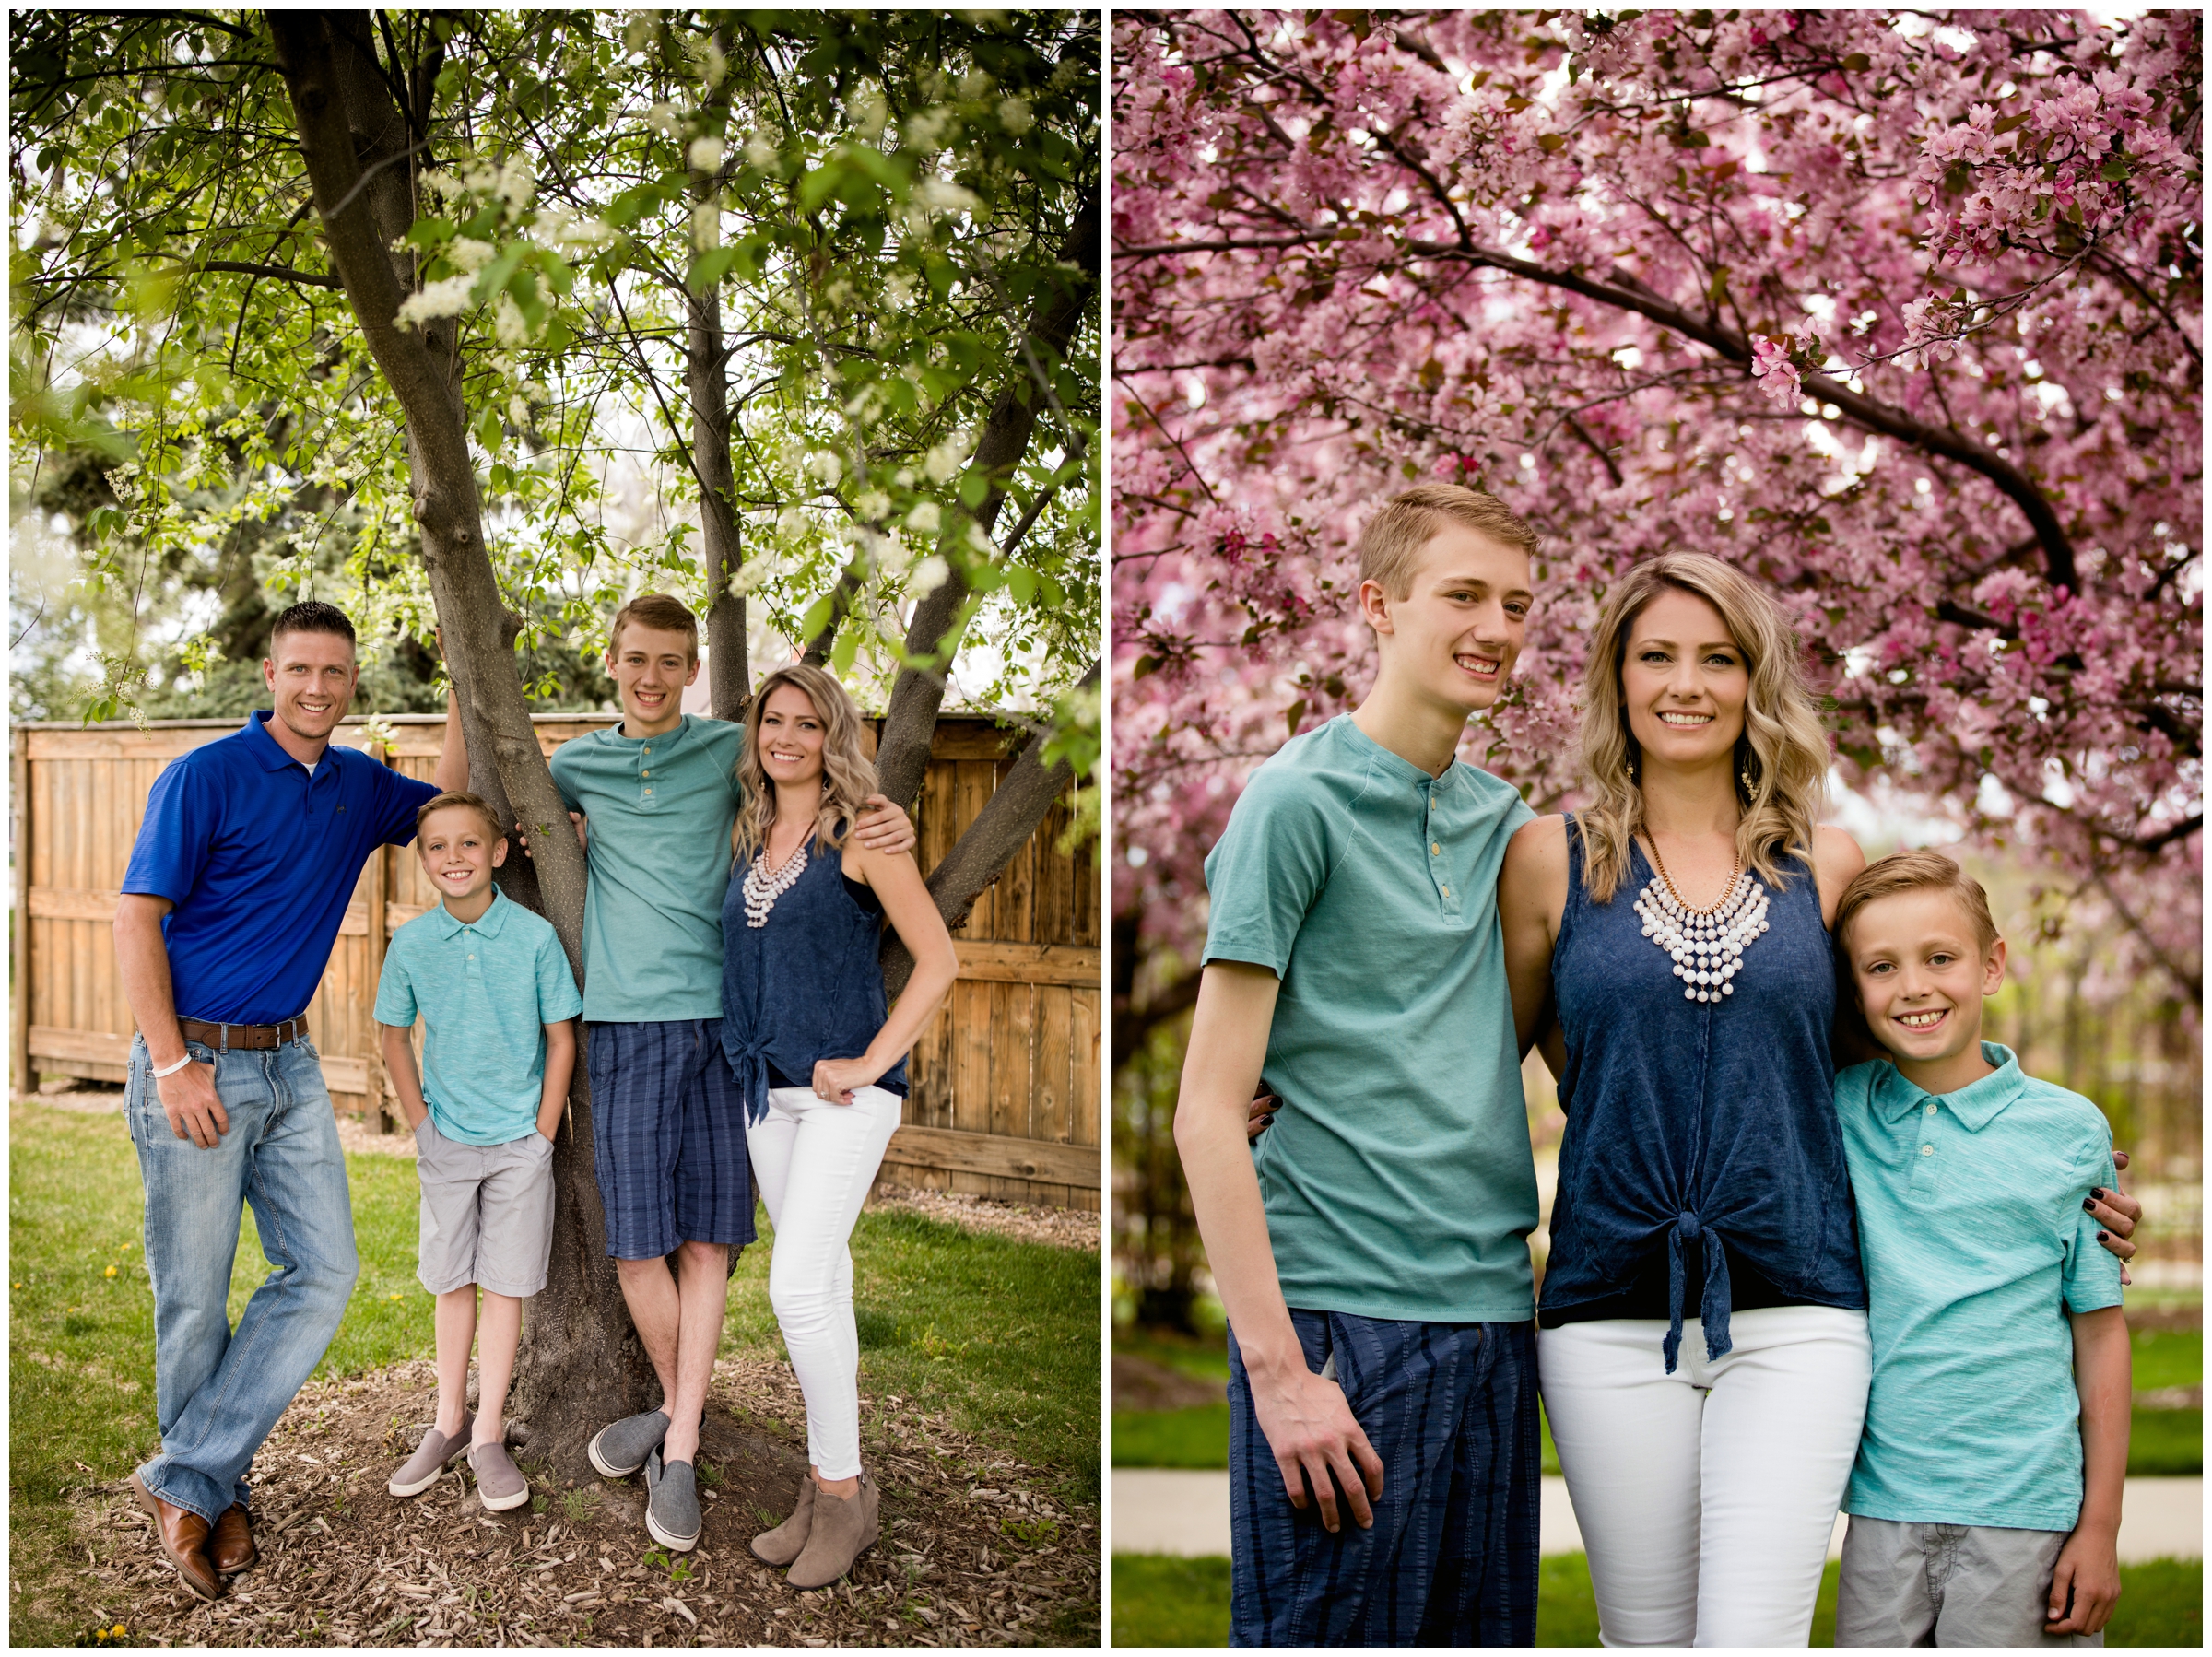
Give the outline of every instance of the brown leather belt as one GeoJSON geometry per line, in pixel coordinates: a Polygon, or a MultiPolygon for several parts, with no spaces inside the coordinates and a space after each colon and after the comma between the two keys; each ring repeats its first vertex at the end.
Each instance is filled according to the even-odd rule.
{"type": "Polygon", "coordinates": [[[292,1040],[305,1039],[308,1032],[304,1015],[276,1025],[225,1025],[179,1018],[179,1028],[183,1040],[221,1050],[272,1050],[292,1040]]]}

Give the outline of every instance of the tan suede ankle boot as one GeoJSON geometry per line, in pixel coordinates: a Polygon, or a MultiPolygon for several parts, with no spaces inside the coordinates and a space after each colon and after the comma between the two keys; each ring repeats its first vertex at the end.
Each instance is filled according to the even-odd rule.
{"type": "Polygon", "coordinates": [[[800,1493],[792,1514],[779,1525],[754,1537],[750,1545],[756,1556],[770,1564],[781,1568],[790,1565],[799,1557],[808,1538],[818,1488],[811,1474],[802,1475],[800,1493]]]}
{"type": "Polygon", "coordinates": [[[874,1483],[864,1472],[853,1496],[841,1498],[818,1491],[814,1503],[811,1527],[807,1541],[787,1575],[787,1581],[796,1589],[814,1589],[833,1582],[847,1572],[859,1554],[877,1539],[878,1492],[874,1483]]]}

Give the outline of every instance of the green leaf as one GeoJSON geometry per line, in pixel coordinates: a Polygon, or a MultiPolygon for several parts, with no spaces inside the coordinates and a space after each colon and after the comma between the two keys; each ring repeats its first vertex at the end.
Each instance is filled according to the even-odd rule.
{"type": "Polygon", "coordinates": [[[862,634],[858,629],[848,627],[841,630],[832,646],[830,659],[833,671],[841,676],[850,672],[861,643],[862,634]]]}
{"type": "Polygon", "coordinates": [[[1006,571],[1006,587],[1015,602],[1025,606],[1030,605],[1036,596],[1037,580],[1035,573],[1026,568],[1016,566],[1006,571]]]}
{"type": "Polygon", "coordinates": [[[2125,156],[2113,156],[2103,163],[2098,175],[2104,181],[2116,182],[2124,182],[2131,176],[2131,170],[2125,156]]]}
{"type": "Polygon", "coordinates": [[[1548,153],[1556,153],[1567,147],[1570,140],[1567,135],[1555,133],[1542,135],[1536,139],[1540,148],[1548,153]]]}
{"type": "Polygon", "coordinates": [[[959,495],[963,503],[972,511],[981,508],[989,492],[989,484],[981,473],[971,471],[962,476],[959,486],[959,495]]]}
{"type": "Polygon", "coordinates": [[[835,595],[833,591],[819,598],[809,607],[801,622],[798,631],[798,638],[802,644],[815,638],[827,624],[834,609],[835,595]]]}
{"type": "Polygon", "coordinates": [[[1148,654],[1140,654],[1135,664],[1132,676],[1133,681],[1141,680],[1159,669],[1161,664],[1158,657],[1148,654]]]}
{"type": "Polygon", "coordinates": [[[456,233],[456,226],[451,220],[434,217],[427,217],[418,220],[409,229],[403,240],[406,244],[427,249],[441,245],[453,238],[456,233]]]}
{"type": "Polygon", "coordinates": [[[736,265],[741,251],[735,246],[725,246],[709,250],[697,255],[691,262],[686,279],[686,285],[695,292],[703,292],[714,287],[736,265]]]}
{"type": "Polygon", "coordinates": [[[1849,54],[1842,60],[1844,70],[1854,74],[1866,73],[1871,67],[1871,58],[1864,53],[1853,53],[1849,54]]]}
{"type": "Polygon", "coordinates": [[[1302,698],[1293,701],[1286,711],[1286,719],[1288,735],[1297,735],[1299,725],[1308,708],[1308,701],[1302,698]]]}

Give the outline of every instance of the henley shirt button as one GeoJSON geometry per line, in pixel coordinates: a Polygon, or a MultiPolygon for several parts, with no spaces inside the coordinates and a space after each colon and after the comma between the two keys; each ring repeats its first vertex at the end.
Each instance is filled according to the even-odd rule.
{"type": "Polygon", "coordinates": [[[1441,844],[1432,842],[1431,847],[1432,855],[1437,854],[1441,854],[1441,844]]]}
{"type": "Polygon", "coordinates": [[[1934,1146],[1931,1145],[1924,1145],[1921,1148],[1921,1154],[1924,1156],[1933,1155],[1934,1146]]]}

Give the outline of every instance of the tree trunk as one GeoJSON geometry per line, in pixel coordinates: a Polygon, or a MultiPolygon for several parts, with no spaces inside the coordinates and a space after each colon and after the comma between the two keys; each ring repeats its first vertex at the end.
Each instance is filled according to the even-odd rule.
{"type": "MultiPolygon", "coordinates": [[[[710,603],[706,621],[711,710],[714,719],[741,721],[750,692],[745,600],[730,587],[742,563],[730,445],[731,423],[724,334],[718,284],[687,294],[686,380],[692,423],[692,464],[700,490],[703,556],[710,581],[710,603]]],[[[690,195],[696,206],[716,197],[715,175],[694,168],[689,174],[690,195]]],[[[709,92],[708,110],[726,110],[730,97],[727,76],[709,92]]],[[[717,52],[724,45],[719,29],[712,36],[717,52]]]]}
{"type": "MultiPolygon", "coordinates": [[[[532,878],[509,886],[553,923],[581,982],[585,864],[538,745],[512,652],[512,619],[502,605],[481,531],[482,508],[467,443],[451,322],[413,333],[394,323],[407,285],[388,248],[413,220],[404,166],[408,127],[377,66],[367,15],[273,11],[266,19],[290,98],[330,255],[371,350],[402,406],[421,546],[470,752],[472,784],[504,804],[530,839],[532,878]]],[[[554,1242],[547,1287],[530,1303],[510,1412],[524,1442],[568,1473],[585,1467],[582,1445],[598,1425],[650,1404],[656,1391],[605,1250],[604,1219],[593,1169],[591,1100],[581,1052],[571,1093],[571,1131],[556,1144],[554,1242]]]]}
{"type": "MultiPolygon", "coordinates": [[[[954,630],[970,593],[957,572],[917,603],[904,646],[908,657],[920,664],[901,668],[893,684],[877,763],[882,792],[910,811],[922,785],[945,683],[943,666],[959,645],[954,630]]],[[[1081,205],[1059,256],[1077,269],[1065,285],[1040,295],[1032,312],[1026,346],[1037,370],[1048,374],[1065,354],[1089,305],[1100,269],[1100,222],[1098,193],[1094,187],[1081,205]]],[[[1028,361],[1021,363],[999,396],[980,436],[969,472],[984,479],[988,493],[972,516],[988,535],[995,523],[1006,489],[1030,442],[1045,394],[1028,361]]],[[[959,513],[955,511],[953,533],[959,533],[959,513]]]]}

